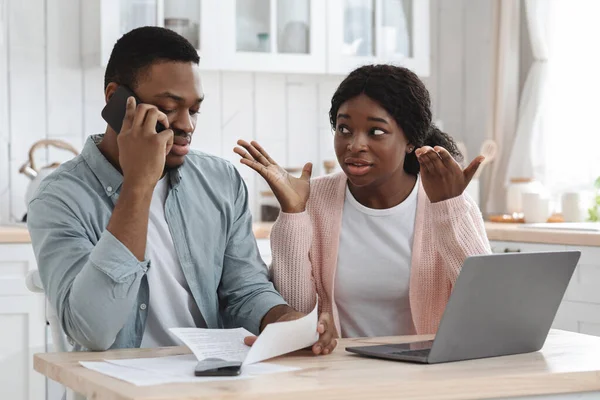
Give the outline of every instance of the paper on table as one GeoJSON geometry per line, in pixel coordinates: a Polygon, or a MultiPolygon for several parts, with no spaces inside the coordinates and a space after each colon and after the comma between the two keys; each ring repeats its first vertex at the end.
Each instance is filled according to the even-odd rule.
{"type": "Polygon", "coordinates": [[[186,382],[187,377],[178,378],[168,374],[162,374],[139,369],[130,368],[106,362],[82,362],[79,363],[84,367],[111,377],[119,379],[133,384],[137,386],[143,386],[163,384],[177,382],[186,382]]]}
{"type": "Polygon", "coordinates": [[[317,304],[310,314],[298,320],[274,323],[267,325],[251,348],[244,361],[243,365],[248,365],[282,355],[311,346],[318,341],[319,336],[317,332],[318,314],[318,305],[317,304]]]}
{"type": "Polygon", "coordinates": [[[194,377],[194,370],[197,363],[196,357],[192,354],[154,358],[111,360],[104,360],[107,362],[79,362],[84,367],[138,386],[145,386],[172,383],[203,382],[237,380],[246,379],[267,374],[296,371],[301,368],[265,363],[255,364],[244,368],[240,376],[232,377],[194,377]]]}
{"type": "Polygon", "coordinates": [[[234,361],[243,362],[251,348],[244,344],[244,338],[248,336],[253,336],[252,333],[243,328],[231,329],[213,329],[191,328],[171,328],[170,331],[178,337],[194,354],[198,360],[203,360],[207,358],[217,358],[229,361],[234,361]]]}
{"type": "Polygon", "coordinates": [[[269,324],[258,337],[251,349],[243,343],[244,337],[253,335],[243,328],[231,329],[172,328],[169,330],[174,334],[201,360],[211,357],[219,358],[228,361],[242,361],[245,366],[295,351],[313,345],[318,339],[317,326],[318,318],[317,304],[311,313],[304,317],[297,320],[269,324]]]}

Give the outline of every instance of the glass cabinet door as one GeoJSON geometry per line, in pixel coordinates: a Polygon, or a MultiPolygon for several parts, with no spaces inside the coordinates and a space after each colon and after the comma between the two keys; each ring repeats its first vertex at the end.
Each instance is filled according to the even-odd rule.
{"type": "Polygon", "coordinates": [[[343,19],[342,33],[343,41],[340,51],[345,56],[375,56],[375,0],[344,0],[342,9],[339,12],[343,19]]]}
{"type": "Polygon", "coordinates": [[[221,51],[225,60],[225,69],[262,71],[267,72],[326,72],[326,4],[324,0],[220,0],[221,10],[224,20],[221,29],[222,46],[221,51]]]}
{"type": "Polygon", "coordinates": [[[158,0],[120,0],[120,35],[124,34],[138,27],[162,25],[162,21],[159,21],[158,10],[158,0]]]}
{"type": "Polygon", "coordinates": [[[429,0],[329,0],[328,11],[329,60],[328,65],[329,72],[346,74],[359,65],[370,63],[389,63],[405,65],[421,75],[427,75],[429,68],[429,0]]]}
{"type": "Polygon", "coordinates": [[[163,0],[163,16],[164,14],[163,26],[176,32],[186,38],[196,49],[201,50],[200,39],[201,1],[197,0],[163,0]]]}
{"type": "Polygon", "coordinates": [[[289,54],[310,54],[310,0],[235,0],[235,9],[236,52],[278,53],[289,54]]]}
{"type": "Polygon", "coordinates": [[[381,4],[382,14],[379,38],[378,54],[384,57],[391,57],[395,56],[412,57],[412,0],[382,0],[381,4]]]}
{"type": "Polygon", "coordinates": [[[294,54],[309,54],[311,51],[310,47],[311,15],[311,6],[309,0],[277,0],[277,49],[279,53],[294,54]]]}

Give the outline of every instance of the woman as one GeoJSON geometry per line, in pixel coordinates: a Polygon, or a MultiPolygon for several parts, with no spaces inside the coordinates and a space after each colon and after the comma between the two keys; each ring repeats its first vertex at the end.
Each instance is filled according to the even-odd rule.
{"type": "Polygon", "coordinates": [[[428,91],[416,75],[407,69],[388,65],[372,65],[358,68],[342,82],[332,98],[329,121],[335,131],[334,145],[337,158],[343,172],[310,180],[312,167],[310,163],[305,166],[300,178],[293,177],[277,164],[258,143],[239,141],[235,152],[242,157],[241,162],[256,170],[269,183],[281,206],[281,212],[271,234],[273,263],[272,270],[275,286],[292,307],[307,313],[313,308],[318,294],[320,311],[332,313],[337,332],[343,337],[376,336],[435,333],[462,264],[468,255],[491,253],[481,214],[476,204],[464,191],[483,159],[480,155],[463,171],[457,162],[461,157],[453,139],[433,126],[428,91]]]}

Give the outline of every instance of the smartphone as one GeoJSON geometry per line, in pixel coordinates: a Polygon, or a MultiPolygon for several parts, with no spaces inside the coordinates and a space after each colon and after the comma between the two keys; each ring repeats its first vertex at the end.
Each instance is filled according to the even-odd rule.
{"type": "Polygon", "coordinates": [[[233,361],[226,361],[221,359],[213,358],[207,358],[207,359],[200,361],[197,365],[195,369],[195,376],[237,376],[241,374],[242,363],[233,361]]]}
{"type": "MultiPolygon", "coordinates": [[[[127,99],[132,96],[136,99],[136,104],[142,103],[132,90],[123,85],[120,85],[109,100],[101,113],[103,118],[114,131],[118,134],[121,130],[126,111],[127,99]]],[[[160,132],[166,129],[160,122],[157,122],[156,128],[156,132],[160,132]]]]}

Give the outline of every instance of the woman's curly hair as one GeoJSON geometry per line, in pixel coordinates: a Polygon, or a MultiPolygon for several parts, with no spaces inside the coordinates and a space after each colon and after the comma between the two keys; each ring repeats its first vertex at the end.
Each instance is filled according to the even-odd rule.
{"type": "MultiPolygon", "coordinates": [[[[416,148],[427,145],[432,147],[437,146],[443,147],[458,161],[462,161],[462,156],[456,145],[455,141],[447,134],[439,130],[432,122],[431,103],[428,90],[418,76],[407,68],[384,64],[382,65],[368,65],[360,67],[349,74],[342,82],[332,97],[329,115],[331,126],[335,131],[338,110],[343,103],[359,95],[364,94],[382,106],[395,120],[406,136],[409,142],[416,148]]],[[[406,155],[403,169],[408,173],[414,175],[419,173],[419,164],[414,151],[406,155]]]]}

